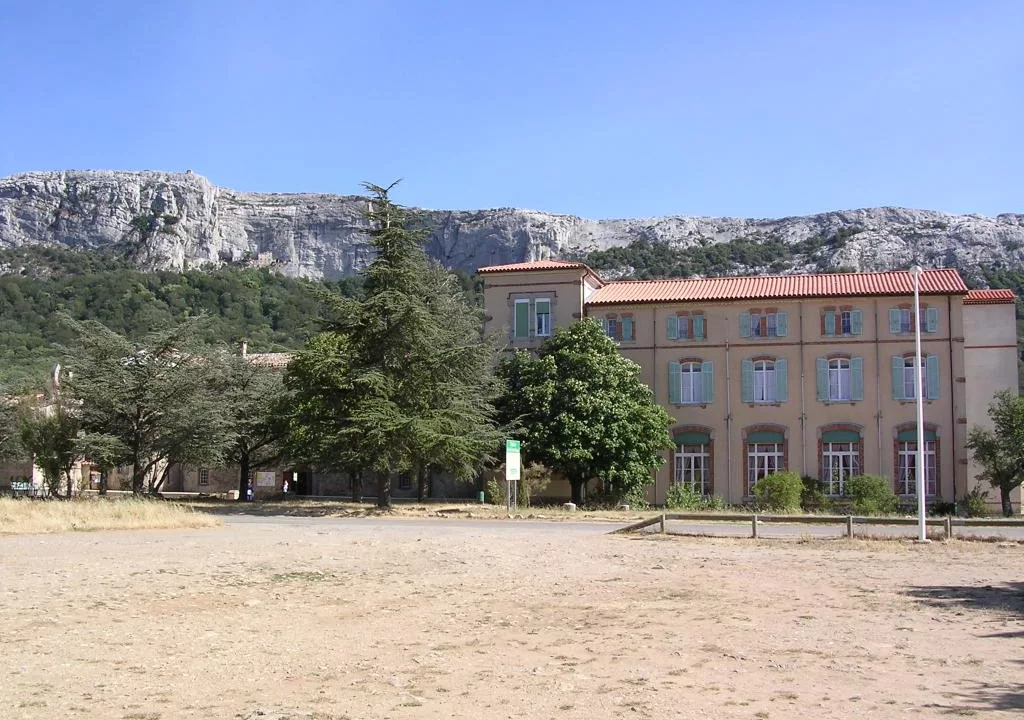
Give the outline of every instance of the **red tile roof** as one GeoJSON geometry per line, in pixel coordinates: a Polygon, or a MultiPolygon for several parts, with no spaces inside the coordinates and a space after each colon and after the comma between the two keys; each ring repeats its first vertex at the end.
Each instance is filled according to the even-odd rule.
{"type": "Polygon", "coordinates": [[[522,271],[545,270],[584,269],[592,273],[584,263],[576,262],[553,260],[536,261],[483,267],[477,270],[478,274],[506,272],[517,272],[522,271]]]}
{"type": "Polygon", "coordinates": [[[963,301],[965,305],[994,304],[1013,303],[1017,299],[1012,290],[1006,289],[980,289],[969,291],[963,301]]]}
{"type": "MultiPolygon", "coordinates": [[[[816,298],[867,296],[904,295],[913,294],[913,278],[909,271],[887,271],[889,272],[743,277],[717,277],[702,279],[683,279],[640,281],[611,281],[591,295],[586,304],[592,305],[757,299],[816,298]]],[[[925,294],[966,294],[968,289],[955,269],[928,269],[921,276],[920,293],[925,294]]]]}

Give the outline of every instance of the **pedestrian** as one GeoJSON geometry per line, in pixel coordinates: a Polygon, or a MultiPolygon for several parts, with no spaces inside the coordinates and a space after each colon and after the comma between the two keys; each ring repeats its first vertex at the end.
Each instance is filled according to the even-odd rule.
{"type": "Polygon", "coordinates": [[[251,479],[247,482],[246,498],[248,502],[253,502],[254,496],[253,483],[251,479]]]}

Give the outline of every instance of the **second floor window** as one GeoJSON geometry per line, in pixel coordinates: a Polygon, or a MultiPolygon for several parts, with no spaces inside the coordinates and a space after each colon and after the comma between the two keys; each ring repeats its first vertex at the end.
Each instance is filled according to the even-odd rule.
{"type": "Polygon", "coordinates": [[[836,358],[818,358],[816,362],[816,388],[817,400],[821,402],[855,402],[864,400],[864,370],[863,359],[857,355],[851,358],[840,357],[836,358]]]}
{"type": "Polygon", "coordinates": [[[784,337],[788,336],[788,313],[784,312],[753,311],[740,314],[740,333],[741,337],[763,338],[784,337]]]}
{"type": "Polygon", "coordinates": [[[551,333],[551,312],[550,300],[546,299],[538,299],[534,301],[535,327],[535,332],[537,336],[549,336],[551,333]]]}
{"type": "Polygon", "coordinates": [[[619,322],[617,318],[608,318],[606,321],[606,334],[613,339],[619,339],[619,322]]]}
{"type": "Polygon", "coordinates": [[[701,314],[692,314],[690,315],[670,315],[667,319],[667,338],[670,340],[706,340],[705,323],[705,317],[701,314]]]}
{"type": "Polygon", "coordinates": [[[514,301],[513,329],[513,337],[518,340],[524,340],[535,337],[546,337],[551,335],[552,326],[551,307],[551,298],[537,298],[533,299],[521,298],[514,301]]]}
{"type": "Polygon", "coordinates": [[[684,404],[708,405],[714,402],[714,370],[712,361],[690,360],[686,360],[679,362],[669,362],[669,403],[677,405],[684,404]]]}
{"type": "Polygon", "coordinates": [[[703,375],[701,367],[701,363],[693,362],[683,362],[681,366],[680,376],[681,402],[685,404],[698,404],[703,403],[703,375]]]}
{"type": "Polygon", "coordinates": [[[776,394],[775,363],[772,361],[755,361],[753,364],[753,385],[754,391],[753,402],[776,402],[776,394]]]}
{"type": "Polygon", "coordinates": [[[761,403],[780,403],[788,401],[788,361],[783,358],[769,359],[745,360],[741,362],[741,402],[754,404],[761,403]]]}
{"type": "MultiPolygon", "coordinates": [[[[889,309],[889,325],[890,333],[896,335],[912,334],[915,330],[915,314],[912,306],[889,309]]],[[[921,331],[925,333],[934,333],[938,331],[938,307],[921,306],[920,313],[922,326],[921,331]]]]}
{"type": "Polygon", "coordinates": [[[828,369],[829,381],[829,400],[849,400],[851,396],[851,383],[850,360],[840,358],[830,360],[828,369]]]}
{"type": "Polygon", "coordinates": [[[822,334],[826,336],[847,336],[858,335],[862,334],[863,318],[862,311],[854,309],[838,309],[830,308],[823,311],[821,318],[822,326],[822,334]]]}

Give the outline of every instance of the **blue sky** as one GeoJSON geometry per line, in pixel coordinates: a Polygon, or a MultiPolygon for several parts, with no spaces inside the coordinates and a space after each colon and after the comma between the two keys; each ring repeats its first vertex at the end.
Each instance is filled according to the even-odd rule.
{"type": "Polygon", "coordinates": [[[384,184],[402,176],[398,202],[436,208],[526,207],[598,218],[684,214],[771,217],[877,205],[896,205],[988,214],[1024,211],[1024,4],[1018,0],[809,2],[485,2],[290,2],[191,0],[161,3],[6,0],[0,6],[0,176],[35,169],[193,169],[220,185],[254,191],[358,192],[361,179],[384,184]]]}

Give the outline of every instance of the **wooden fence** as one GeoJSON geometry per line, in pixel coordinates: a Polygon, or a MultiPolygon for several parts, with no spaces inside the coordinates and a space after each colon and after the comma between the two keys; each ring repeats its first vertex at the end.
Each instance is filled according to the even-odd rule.
{"type": "MultiPolygon", "coordinates": [[[[733,522],[743,522],[751,524],[751,538],[759,538],[759,524],[767,523],[784,524],[845,525],[847,538],[855,538],[855,526],[918,526],[918,518],[902,517],[876,517],[845,515],[780,515],[729,513],[663,513],[619,529],[612,532],[621,533],[637,531],[657,524],[661,533],[666,533],[666,521],[733,522]]],[[[943,529],[946,540],[955,537],[954,527],[1024,527],[1024,519],[968,518],[946,516],[926,518],[926,527],[943,529]]]]}

